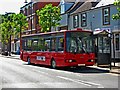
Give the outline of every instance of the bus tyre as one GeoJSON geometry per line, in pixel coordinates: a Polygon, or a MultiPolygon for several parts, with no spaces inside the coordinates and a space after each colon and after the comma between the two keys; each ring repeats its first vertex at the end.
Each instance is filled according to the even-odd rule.
{"type": "Polygon", "coordinates": [[[54,70],[56,68],[56,64],[55,60],[52,60],[51,62],[51,66],[54,70]]]}
{"type": "Polygon", "coordinates": [[[29,56],[27,59],[28,65],[32,64],[31,63],[29,56]]]}

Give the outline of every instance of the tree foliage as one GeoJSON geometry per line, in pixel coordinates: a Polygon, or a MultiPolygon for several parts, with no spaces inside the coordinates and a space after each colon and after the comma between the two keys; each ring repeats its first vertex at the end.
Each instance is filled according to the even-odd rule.
{"type": "Polygon", "coordinates": [[[6,15],[2,15],[1,19],[2,17],[2,21],[0,25],[0,29],[1,39],[2,43],[7,44],[9,40],[10,36],[11,34],[12,36],[12,31],[13,33],[12,28],[13,27],[11,27],[13,22],[11,16],[12,18],[12,15],[8,16],[6,15]],[[10,18],[11,18],[11,19],[10,20],[10,18]]]}
{"type": "Polygon", "coordinates": [[[16,35],[19,39],[18,35],[19,36],[21,29],[25,29],[23,28],[27,27],[27,23],[26,18],[23,14],[19,13],[21,14],[9,14],[1,15],[1,20],[2,22],[0,24],[0,28],[1,42],[4,44],[2,45],[6,44],[7,45],[10,39],[10,36],[16,37],[16,35]]]}
{"type": "Polygon", "coordinates": [[[120,0],[116,0],[114,3],[115,6],[117,6],[117,10],[119,12],[115,14],[111,17],[115,20],[116,20],[120,19],[120,0]]]}
{"type": "Polygon", "coordinates": [[[25,15],[21,13],[19,14],[14,14],[13,16],[13,20],[14,22],[12,26],[13,26],[14,30],[14,35],[17,35],[17,37],[20,33],[21,32],[25,30],[28,26],[28,23],[26,19],[27,19],[25,15]]]}
{"type": "Polygon", "coordinates": [[[59,21],[61,20],[60,11],[60,9],[58,7],[54,6],[51,5],[53,4],[49,4],[47,5],[43,8],[41,10],[37,10],[37,14],[39,19],[39,23],[41,27],[41,31],[44,32],[46,32],[51,31],[51,27],[55,27],[54,28],[59,25],[60,25],[59,21]]]}

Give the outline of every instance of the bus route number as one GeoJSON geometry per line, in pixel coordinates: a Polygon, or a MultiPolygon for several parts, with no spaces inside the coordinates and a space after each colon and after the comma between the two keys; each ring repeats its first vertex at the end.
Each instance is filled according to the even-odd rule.
{"type": "Polygon", "coordinates": [[[45,61],[45,56],[37,56],[37,58],[36,56],[37,60],[45,61]]]}

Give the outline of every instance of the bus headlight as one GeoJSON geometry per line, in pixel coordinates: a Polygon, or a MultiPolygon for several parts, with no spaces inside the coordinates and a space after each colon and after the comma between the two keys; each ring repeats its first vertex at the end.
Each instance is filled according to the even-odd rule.
{"type": "Polygon", "coordinates": [[[94,62],[94,60],[93,59],[89,59],[88,62],[94,62]]]}
{"type": "Polygon", "coordinates": [[[91,62],[94,62],[94,60],[91,60],[91,62]]]}

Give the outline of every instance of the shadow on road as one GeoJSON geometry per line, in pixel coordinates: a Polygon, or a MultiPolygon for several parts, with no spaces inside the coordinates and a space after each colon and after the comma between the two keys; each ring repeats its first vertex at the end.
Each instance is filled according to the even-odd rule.
{"type": "MultiPolygon", "coordinates": [[[[109,70],[105,70],[96,68],[91,66],[92,67],[86,67],[83,66],[79,67],[72,67],[58,68],[54,69],[55,70],[59,70],[72,72],[77,73],[87,73],[85,74],[90,73],[109,73],[109,70]]],[[[35,66],[45,68],[52,69],[50,66],[41,65],[35,64],[31,64],[31,66],[35,66]]],[[[27,65],[29,64],[25,64],[23,65],[27,65]]]]}
{"type": "Polygon", "coordinates": [[[81,67],[83,66],[79,67],[73,68],[75,67],[71,68],[66,68],[62,70],[67,71],[77,73],[109,73],[109,70],[105,70],[92,67],[81,67]]]}

